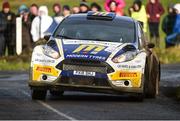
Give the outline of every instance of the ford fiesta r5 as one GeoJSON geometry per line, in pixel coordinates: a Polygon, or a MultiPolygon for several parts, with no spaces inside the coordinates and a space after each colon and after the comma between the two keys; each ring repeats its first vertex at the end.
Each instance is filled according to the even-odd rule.
{"type": "Polygon", "coordinates": [[[48,90],[53,95],[62,95],[64,91],[82,91],[100,93],[125,94],[130,94],[135,95],[141,99],[146,96],[155,98],[158,93],[160,77],[160,64],[156,55],[152,51],[154,44],[146,42],[141,26],[139,22],[129,17],[121,17],[111,13],[96,13],[90,12],[87,14],[83,14],[71,15],[63,20],[54,31],[52,35],[45,45],[40,45],[35,47],[32,54],[30,77],[29,85],[32,91],[32,99],[45,99],[48,90]]]}

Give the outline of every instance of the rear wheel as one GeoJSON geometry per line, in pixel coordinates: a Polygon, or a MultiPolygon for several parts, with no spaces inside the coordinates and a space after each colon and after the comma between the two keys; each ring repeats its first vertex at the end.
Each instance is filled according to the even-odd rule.
{"type": "Polygon", "coordinates": [[[45,100],[46,98],[47,90],[40,90],[32,89],[32,91],[31,96],[33,100],[45,100]]]}

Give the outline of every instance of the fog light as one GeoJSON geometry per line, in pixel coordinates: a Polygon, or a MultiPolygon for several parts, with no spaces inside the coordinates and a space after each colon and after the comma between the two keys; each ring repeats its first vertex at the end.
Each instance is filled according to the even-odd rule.
{"type": "Polygon", "coordinates": [[[47,75],[43,75],[42,78],[43,80],[47,80],[47,75]]]}
{"type": "Polygon", "coordinates": [[[124,81],[124,85],[127,86],[129,86],[129,81],[124,81]]]}

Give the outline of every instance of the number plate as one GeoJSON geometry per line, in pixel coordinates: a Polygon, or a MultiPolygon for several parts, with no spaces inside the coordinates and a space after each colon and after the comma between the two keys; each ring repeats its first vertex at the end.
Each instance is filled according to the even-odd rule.
{"type": "Polygon", "coordinates": [[[85,76],[95,76],[95,72],[91,72],[81,71],[74,71],[73,73],[74,75],[85,76]]]}

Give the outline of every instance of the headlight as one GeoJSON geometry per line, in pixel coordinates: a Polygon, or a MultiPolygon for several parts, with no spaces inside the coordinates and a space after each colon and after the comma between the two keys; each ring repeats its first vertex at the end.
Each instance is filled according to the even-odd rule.
{"type": "Polygon", "coordinates": [[[50,57],[54,59],[58,59],[60,56],[60,54],[52,48],[51,47],[46,45],[44,48],[44,53],[45,55],[50,57]]]}
{"type": "Polygon", "coordinates": [[[119,56],[113,58],[112,61],[115,63],[119,63],[129,61],[134,59],[137,54],[136,52],[128,51],[123,54],[119,56]]]}

